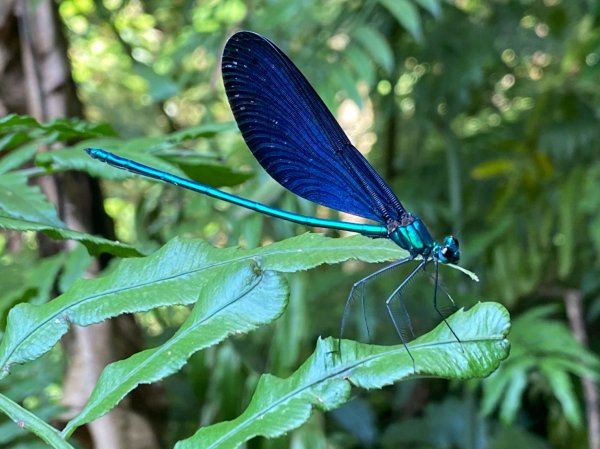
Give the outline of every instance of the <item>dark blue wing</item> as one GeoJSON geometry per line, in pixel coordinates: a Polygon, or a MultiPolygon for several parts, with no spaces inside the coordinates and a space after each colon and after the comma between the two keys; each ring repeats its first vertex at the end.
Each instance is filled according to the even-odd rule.
{"type": "Polygon", "coordinates": [[[325,206],[387,224],[400,220],[406,212],[392,191],[357,149],[353,146],[321,99],[303,75],[284,53],[266,38],[252,32],[242,31],[232,36],[225,45],[222,61],[222,70],[225,88],[230,105],[239,128],[248,146],[261,165],[273,178],[290,191],[306,199],[325,206]]]}

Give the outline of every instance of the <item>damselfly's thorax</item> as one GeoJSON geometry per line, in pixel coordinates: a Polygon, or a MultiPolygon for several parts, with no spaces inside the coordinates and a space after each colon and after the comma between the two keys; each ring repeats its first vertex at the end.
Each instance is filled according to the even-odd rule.
{"type": "Polygon", "coordinates": [[[442,244],[437,243],[432,237],[424,223],[416,216],[409,213],[404,213],[399,221],[392,221],[387,224],[389,238],[401,247],[410,252],[411,256],[415,257],[420,255],[426,258],[432,257],[442,263],[457,263],[460,257],[459,246],[458,240],[452,236],[445,237],[442,244]]]}
{"type": "Polygon", "coordinates": [[[430,257],[435,246],[435,242],[424,223],[415,215],[408,213],[403,213],[399,221],[388,222],[387,225],[389,238],[391,239],[401,247],[409,251],[412,256],[422,255],[424,257],[430,257]]]}

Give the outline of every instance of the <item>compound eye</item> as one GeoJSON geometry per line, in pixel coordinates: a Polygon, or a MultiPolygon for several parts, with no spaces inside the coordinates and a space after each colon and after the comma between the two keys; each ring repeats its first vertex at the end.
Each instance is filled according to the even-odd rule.
{"type": "Polygon", "coordinates": [[[448,260],[452,260],[454,257],[454,251],[452,250],[448,247],[443,247],[441,250],[441,252],[442,256],[448,260]]]}
{"type": "Polygon", "coordinates": [[[452,248],[454,250],[458,250],[459,248],[459,243],[457,239],[454,236],[450,235],[451,236],[446,236],[443,241],[443,246],[446,247],[452,248]]]}

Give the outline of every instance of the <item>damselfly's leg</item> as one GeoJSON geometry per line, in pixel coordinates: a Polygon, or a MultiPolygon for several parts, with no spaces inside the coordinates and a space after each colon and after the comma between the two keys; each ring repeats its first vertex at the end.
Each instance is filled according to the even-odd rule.
{"type": "Polygon", "coordinates": [[[371,337],[370,332],[366,310],[365,293],[366,283],[362,285],[361,290],[361,305],[362,315],[364,319],[365,328],[367,336],[367,340],[370,344],[371,340],[371,337]]]}
{"type": "MultiPolygon", "coordinates": [[[[461,343],[461,350],[462,348],[462,342],[449,324],[446,319],[442,313],[439,309],[437,303],[437,296],[439,280],[439,263],[436,259],[435,264],[435,270],[434,293],[434,299],[433,297],[434,308],[458,342],[461,343]]],[[[454,305],[454,302],[448,293],[447,295],[451,300],[454,305]]]]}
{"type": "Polygon", "coordinates": [[[412,361],[413,365],[413,371],[417,372],[416,371],[416,367],[415,360],[408,348],[407,344],[398,324],[394,316],[393,312],[391,308],[391,303],[394,298],[406,285],[416,273],[418,273],[430,260],[424,259],[405,279],[393,292],[386,300],[386,307],[391,320],[397,333],[406,349],[408,354],[412,361]]]}
{"type": "MultiPolygon", "coordinates": [[[[412,255],[384,267],[354,283],[348,296],[344,309],[340,327],[340,333],[338,349],[341,347],[341,341],[350,309],[356,294],[359,292],[364,315],[365,307],[365,303],[364,299],[365,295],[365,291],[367,283],[380,275],[392,269],[400,266],[414,259],[412,255]]],[[[368,324],[366,320],[366,314],[365,317],[365,323],[369,340],[370,338],[368,324]]]]}
{"type": "MultiPolygon", "coordinates": [[[[443,280],[438,279],[437,285],[444,293],[449,300],[455,312],[458,308],[453,298],[450,294],[443,281],[443,280]]],[[[427,271],[427,267],[425,267],[424,271],[426,272],[432,282],[437,282],[435,281],[436,277],[435,274],[433,274],[427,271]]],[[[435,266],[437,270],[437,263],[435,266]]]]}
{"type": "Polygon", "coordinates": [[[415,338],[415,334],[411,318],[405,303],[400,296],[399,301],[401,308],[402,306],[402,311],[405,317],[406,322],[412,338],[415,338]]]}

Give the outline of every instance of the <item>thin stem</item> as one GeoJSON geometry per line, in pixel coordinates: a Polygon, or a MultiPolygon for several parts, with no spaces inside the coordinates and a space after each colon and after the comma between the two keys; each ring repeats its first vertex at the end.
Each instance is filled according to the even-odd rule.
{"type": "Polygon", "coordinates": [[[16,426],[26,429],[30,431],[52,447],[62,449],[75,449],[71,445],[66,442],[60,435],[57,430],[41,419],[4,395],[0,394],[0,410],[6,414],[10,419],[14,421],[16,426]]]}

